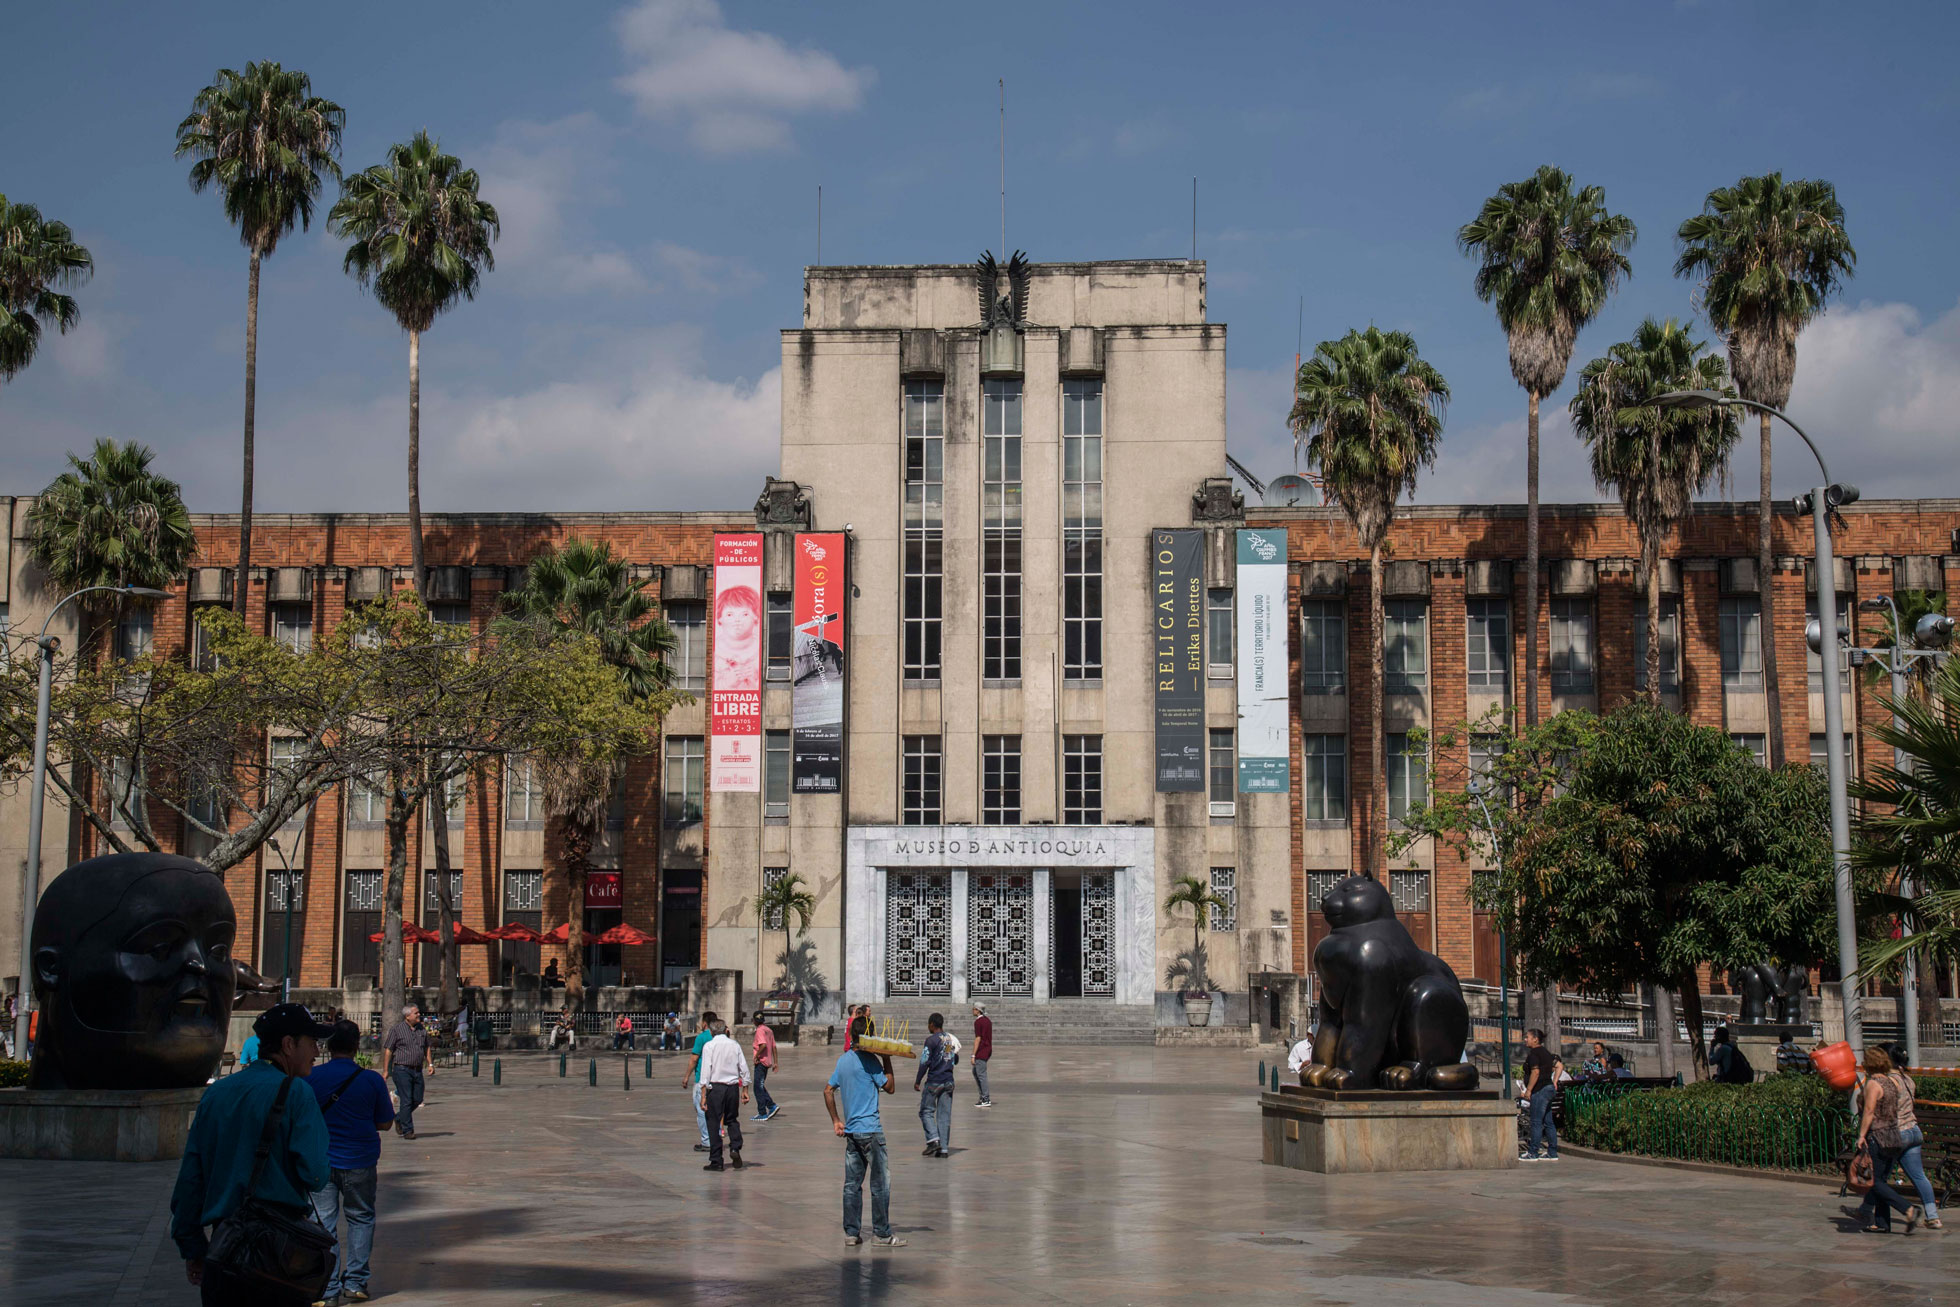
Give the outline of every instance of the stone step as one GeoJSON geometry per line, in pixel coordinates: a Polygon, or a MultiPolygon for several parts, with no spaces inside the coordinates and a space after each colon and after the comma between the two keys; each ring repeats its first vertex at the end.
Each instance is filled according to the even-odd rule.
{"type": "MultiPolygon", "coordinates": [[[[1036,1045],[1069,1044],[1097,1045],[1152,1044],[1155,1037],[1155,1012],[1152,1006],[1118,1004],[1094,1000],[1061,1000],[1041,1004],[1025,998],[985,998],[998,1042],[1036,1045]]],[[[946,999],[924,1001],[908,998],[873,1005],[873,1016],[881,1021],[910,1022],[909,1036],[915,1044],[925,1039],[927,1017],[934,1011],[944,1014],[949,1028],[964,1041],[970,1041],[972,1019],[969,1005],[946,999]]]]}

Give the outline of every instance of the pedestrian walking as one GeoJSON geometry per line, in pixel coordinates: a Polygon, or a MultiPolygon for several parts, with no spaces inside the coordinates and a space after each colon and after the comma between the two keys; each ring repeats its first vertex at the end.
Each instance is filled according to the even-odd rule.
{"type": "MultiPolygon", "coordinates": [[[[317,1100],[303,1080],[317,1056],[317,1039],[332,1032],[298,1004],[279,1004],[262,1013],[253,1024],[265,1054],[258,1062],[209,1086],[202,1097],[190,1129],[171,1200],[171,1235],[185,1261],[187,1277],[207,1307],[286,1307],[313,1302],[320,1291],[275,1287],[251,1276],[253,1244],[243,1224],[257,1225],[253,1207],[240,1208],[249,1199],[295,1221],[311,1221],[311,1194],[330,1180],[329,1135],[317,1100]]],[[[331,1257],[323,1237],[318,1250],[317,1285],[325,1285],[331,1257]]]]}
{"type": "Polygon", "coordinates": [[[701,1057],[706,1046],[713,1038],[712,1024],[718,1019],[713,1011],[704,1011],[700,1020],[700,1025],[691,1048],[691,1060],[684,1081],[696,1113],[699,1138],[694,1151],[711,1152],[710,1137],[705,1105],[699,1091],[701,1057]]]}
{"type": "Polygon", "coordinates": [[[753,1035],[752,1054],[755,1096],[758,1110],[752,1120],[759,1122],[770,1120],[780,1110],[780,1106],[769,1093],[766,1087],[766,1078],[776,1065],[777,1043],[773,1031],[765,1022],[757,1021],[753,1035]]]}
{"type": "Polygon", "coordinates": [[[920,1094],[919,1117],[926,1134],[924,1155],[948,1158],[950,1153],[954,1083],[954,1057],[945,1040],[943,1014],[933,1012],[928,1019],[928,1031],[914,1087],[920,1094]]]}
{"type": "MultiPolygon", "coordinates": [[[[895,1236],[890,1223],[889,1159],[879,1113],[878,1094],[895,1094],[895,1078],[890,1059],[847,1049],[839,1058],[825,1086],[824,1097],[835,1135],[845,1140],[845,1166],[842,1199],[842,1221],[846,1245],[860,1246],[864,1183],[868,1174],[870,1182],[874,1244],[893,1248],[905,1246],[906,1241],[895,1236]]],[[[847,1026],[847,1040],[866,1034],[870,1027],[869,1015],[855,1015],[847,1026]]]]}
{"type": "Polygon", "coordinates": [[[425,1076],[433,1076],[432,1041],[418,1006],[412,1004],[402,1008],[402,1020],[389,1031],[382,1045],[382,1073],[392,1080],[399,1102],[395,1127],[398,1134],[409,1141],[416,1138],[414,1113],[424,1100],[425,1076]]]}
{"type": "Polygon", "coordinates": [[[990,1109],[993,1105],[991,1097],[988,1074],[992,1050],[993,1024],[991,1018],[987,1015],[984,1003],[976,1002],[972,1005],[974,1036],[974,1044],[972,1070],[978,1093],[977,1108],[990,1109]]]}
{"type": "Polygon", "coordinates": [[[613,1046],[614,1051],[626,1050],[630,1051],[635,1048],[633,1023],[630,1014],[621,1013],[615,1024],[613,1046]]]}
{"type": "Polygon", "coordinates": [[[723,1130],[733,1169],[744,1169],[739,1106],[749,1101],[750,1070],[738,1043],[730,1036],[725,1022],[715,1021],[712,1027],[712,1037],[704,1047],[700,1058],[698,1095],[707,1121],[711,1145],[709,1162],[702,1169],[710,1171],[723,1171],[723,1130]]]}
{"type": "Polygon", "coordinates": [[[1557,1161],[1557,1133],[1553,1110],[1553,1100],[1563,1068],[1562,1062],[1544,1043],[1545,1031],[1534,1027],[1526,1032],[1527,1050],[1524,1059],[1525,1082],[1523,1097],[1529,1104],[1530,1122],[1527,1146],[1520,1159],[1526,1161],[1557,1161]]]}
{"type": "Polygon", "coordinates": [[[361,1040],[358,1026],[349,1021],[339,1021],[326,1041],[329,1061],[313,1068],[307,1079],[319,1103],[328,1133],[329,1182],[311,1194],[312,1209],[329,1234],[338,1236],[342,1213],[346,1220],[346,1237],[336,1239],[336,1264],[323,1301],[330,1307],[368,1301],[369,1265],[374,1236],[380,1133],[388,1130],[395,1118],[386,1082],[377,1072],[362,1068],[354,1061],[361,1040]]]}
{"type": "Polygon", "coordinates": [[[1925,1174],[1922,1157],[1924,1136],[1914,1110],[1915,1083],[1883,1046],[1867,1045],[1862,1063],[1868,1076],[1861,1092],[1861,1114],[1857,1148],[1869,1150],[1873,1167],[1873,1183],[1858,1210],[1862,1230],[1871,1233],[1889,1233],[1894,1209],[1906,1218],[1905,1233],[1911,1234],[1922,1219],[1929,1229],[1943,1229],[1931,1186],[1925,1174]],[[1902,1167],[1921,1197],[1921,1205],[1910,1205],[1887,1183],[1894,1166],[1902,1167]]]}

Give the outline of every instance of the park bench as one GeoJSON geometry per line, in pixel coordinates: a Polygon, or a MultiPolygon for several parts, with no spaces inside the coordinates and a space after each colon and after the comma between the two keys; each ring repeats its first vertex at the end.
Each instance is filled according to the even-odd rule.
{"type": "Polygon", "coordinates": [[[1915,1103],[1915,1114],[1924,1135],[1922,1160],[1937,1201],[1944,1211],[1960,1197],[1960,1104],[1920,1100],[1915,1103]]]}

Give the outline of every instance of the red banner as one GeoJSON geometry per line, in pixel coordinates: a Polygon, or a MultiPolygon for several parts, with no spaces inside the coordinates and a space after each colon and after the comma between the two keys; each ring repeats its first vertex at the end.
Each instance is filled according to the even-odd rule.
{"type": "Polygon", "coordinates": [[[761,786],[762,744],[760,700],[764,638],[762,583],[763,538],[760,533],[716,535],[709,724],[712,741],[709,769],[709,790],[757,792],[761,786]]]}
{"type": "Polygon", "coordinates": [[[618,908],[623,906],[623,897],[620,873],[587,873],[584,901],[586,908],[618,908]]]}

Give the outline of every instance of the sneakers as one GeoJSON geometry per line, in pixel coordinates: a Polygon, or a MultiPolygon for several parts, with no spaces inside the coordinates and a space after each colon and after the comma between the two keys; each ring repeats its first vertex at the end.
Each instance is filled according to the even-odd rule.
{"type": "Polygon", "coordinates": [[[906,1241],[893,1235],[888,1236],[874,1237],[871,1242],[877,1246],[896,1248],[906,1246],[906,1241]]]}
{"type": "Polygon", "coordinates": [[[927,1142],[923,1150],[923,1156],[932,1156],[940,1152],[939,1140],[933,1139],[927,1142]]]}
{"type": "Polygon", "coordinates": [[[707,1144],[698,1143],[692,1147],[694,1151],[703,1153],[712,1151],[711,1146],[707,1144]]]}
{"type": "Polygon", "coordinates": [[[937,1151],[935,1156],[942,1159],[950,1158],[950,1151],[942,1148],[937,1151]]]}
{"type": "Polygon", "coordinates": [[[782,1109],[782,1105],[779,1103],[772,1105],[767,1113],[759,1119],[766,1121],[773,1119],[782,1109]]]}
{"type": "Polygon", "coordinates": [[[984,1100],[977,1103],[976,1107],[980,1109],[990,1109],[993,1105],[991,1100],[984,1100]]]}
{"type": "Polygon", "coordinates": [[[855,1234],[846,1234],[844,1237],[844,1242],[846,1246],[860,1246],[863,1242],[862,1236],[855,1234]]]}
{"type": "Polygon", "coordinates": [[[765,1112],[759,1112],[751,1116],[750,1120],[754,1123],[759,1123],[768,1120],[770,1114],[765,1112]]]}

